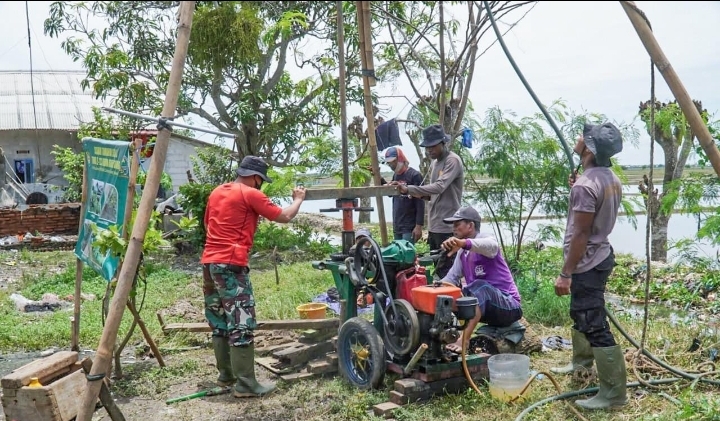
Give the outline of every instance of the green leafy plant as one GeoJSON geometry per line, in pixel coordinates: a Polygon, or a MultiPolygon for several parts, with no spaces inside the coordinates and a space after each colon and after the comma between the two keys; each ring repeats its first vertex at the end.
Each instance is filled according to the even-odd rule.
{"type": "MultiPolygon", "coordinates": [[[[173,188],[173,183],[172,179],[168,173],[163,171],[161,174],[160,183],[160,187],[166,191],[170,192],[173,188]]],[[[139,171],[138,174],[136,184],[142,186],[144,186],[147,179],[147,172],[143,171],[139,171]]]]}
{"type": "Polygon", "coordinates": [[[199,231],[198,229],[200,225],[199,220],[193,216],[183,215],[178,221],[174,220],[170,221],[178,228],[174,235],[174,245],[178,253],[178,254],[191,253],[195,251],[200,240],[197,236],[199,231]]]}
{"type": "Polygon", "coordinates": [[[69,147],[61,147],[57,145],[53,145],[53,149],[51,153],[54,157],[55,162],[59,169],[63,172],[63,176],[68,185],[63,194],[62,199],[67,202],[76,203],[81,201],[84,160],[84,155],[69,147]]]}
{"type": "MultiPolygon", "coordinates": [[[[127,244],[118,225],[111,225],[105,230],[101,230],[94,224],[91,225],[94,235],[93,247],[98,247],[100,253],[104,255],[109,252],[111,256],[123,258],[127,250],[127,244]]],[[[162,215],[153,210],[148,227],[145,233],[144,237],[142,253],[147,254],[156,252],[162,247],[166,247],[170,244],[163,237],[163,232],[156,227],[161,221],[162,215]]],[[[134,211],[129,224],[127,228],[128,232],[132,232],[133,225],[137,216],[137,211],[134,211]]]]}
{"type": "Polygon", "coordinates": [[[291,227],[266,221],[259,224],[255,236],[253,249],[257,251],[264,251],[271,250],[286,251],[295,249],[302,250],[313,256],[321,256],[326,255],[332,251],[332,247],[329,240],[329,236],[318,234],[309,224],[295,224],[291,227]]]}

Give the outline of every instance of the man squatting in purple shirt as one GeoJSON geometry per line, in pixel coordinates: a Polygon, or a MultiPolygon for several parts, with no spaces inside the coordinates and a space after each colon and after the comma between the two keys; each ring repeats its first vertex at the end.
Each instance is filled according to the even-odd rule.
{"type": "MultiPolygon", "coordinates": [[[[506,327],[522,318],[521,298],[509,268],[500,251],[498,242],[493,235],[479,232],[481,217],[474,208],[467,206],[459,208],[452,217],[445,218],[444,223],[453,224],[453,236],[441,244],[449,256],[455,255],[454,263],[442,281],[462,288],[464,296],[475,296],[479,302],[475,318],[468,322],[468,332],[473,332],[479,322],[498,327],[506,327]],[[465,278],[465,287],[461,283],[461,278],[465,278]]],[[[461,353],[462,337],[457,343],[446,346],[448,350],[461,353]]],[[[469,341],[469,335],[465,338],[469,341]]]]}

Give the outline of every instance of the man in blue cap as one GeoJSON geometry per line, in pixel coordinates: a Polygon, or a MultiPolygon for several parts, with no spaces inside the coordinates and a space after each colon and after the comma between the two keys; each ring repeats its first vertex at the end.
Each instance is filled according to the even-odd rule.
{"type": "Polygon", "coordinates": [[[607,319],[604,296],[607,280],[615,265],[613,249],[608,240],[616,222],[622,199],[622,185],[619,179],[611,170],[611,157],[622,151],[623,147],[622,135],[612,123],[606,123],[599,125],[586,125],[574,148],[574,152],[580,156],[583,173],[573,184],[570,191],[569,211],[564,242],[564,261],[561,272],[554,283],[557,296],[570,295],[570,316],[573,321],[572,333],[573,353],[572,362],[566,367],[551,369],[558,373],[570,373],[581,368],[590,369],[596,362],[599,384],[598,393],[593,397],[576,401],[577,405],[586,409],[607,409],[627,404],[625,358],[621,347],[616,343],[607,319]]]}
{"type": "Polygon", "coordinates": [[[205,315],[212,330],[212,341],[219,373],[218,384],[225,386],[234,385],[232,394],[236,397],[259,397],[275,390],[275,384],[262,384],[257,381],[254,370],[254,330],[257,326],[255,315],[255,300],[249,276],[249,260],[259,216],[273,222],[288,223],[296,216],[305,197],[305,189],[297,186],[292,193],[293,202],[284,209],[276,205],[260,190],[264,182],[272,183],[267,173],[270,166],[261,158],[256,156],[245,156],[238,167],[236,181],[217,186],[209,196],[204,218],[206,240],[201,259],[203,267],[203,286],[205,315]]]}
{"type": "MultiPolygon", "coordinates": [[[[447,143],[450,139],[441,125],[431,125],[423,130],[420,146],[425,148],[427,154],[433,160],[430,169],[430,183],[420,186],[405,185],[395,182],[389,183],[396,185],[399,192],[418,198],[429,199],[428,208],[428,243],[431,250],[441,250],[442,243],[453,235],[452,226],[442,221],[452,216],[460,208],[463,191],[464,179],[464,173],[460,157],[448,148],[447,143]]],[[[434,275],[436,280],[444,279],[452,264],[451,260],[443,250],[436,265],[434,275]]]]}

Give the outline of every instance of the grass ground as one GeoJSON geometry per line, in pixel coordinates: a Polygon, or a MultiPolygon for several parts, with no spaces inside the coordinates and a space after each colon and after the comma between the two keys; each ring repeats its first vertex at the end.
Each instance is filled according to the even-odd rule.
{"type": "MultiPolygon", "coordinates": [[[[165,399],[193,392],[211,385],[216,375],[208,335],[183,333],[164,336],[154,313],[162,310],[166,321],[202,321],[202,295],[199,271],[194,257],[178,258],[166,253],[148,260],[147,288],[142,313],[151,333],[163,351],[167,367],[161,370],[152,358],[148,359],[141,335],[136,331],[128,345],[136,350],[136,359],[124,367],[124,378],[113,381],[112,388],[127,419],[180,420],[375,420],[368,412],[372,405],[387,401],[394,376],[387,375],[384,390],[365,392],[354,389],[340,378],[314,379],[291,384],[280,382],[278,392],[263,399],[239,400],[226,395],[165,405],[165,399]]],[[[0,292],[0,357],[15,352],[69,347],[70,339],[69,319],[71,308],[44,315],[16,311],[9,297],[14,291],[34,300],[49,292],[64,296],[72,294],[74,281],[74,258],[71,252],[34,253],[26,252],[0,252],[0,281],[5,283],[0,292]]],[[[630,403],[620,411],[611,413],[582,413],[589,420],[720,420],[717,387],[682,380],[659,390],[648,388],[630,390],[630,403]]],[[[648,350],[673,366],[692,372],[717,349],[719,339],[711,314],[697,314],[689,318],[681,318],[661,307],[652,307],[645,345],[648,350]],[[688,351],[696,337],[701,343],[700,350],[688,351]]],[[[393,415],[398,420],[513,420],[531,405],[558,393],[549,379],[545,377],[533,382],[525,401],[513,404],[502,403],[490,398],[485,385],[479,385],[481,393],[470,390],[462,394],[437,397],[430,402],[407,405],[393,415]]],[[[295,308],[334,285],[328,272],[314,270],[307,261],[280,266],[278,284],[274,270],[252,270],[251,276],[256,292],[259,319],[296,318],[295,308]]],[[[102,331],[102,299],[107,284],[90,270],[83,273],[83,293],[96,295],[82,303],[81,349],[95,349],[102,331]]],[[[558,336],[569,337],[569,318],[561,316],[540,323],[542,303],[551,295],[537,294],[534,314],[529,311],[528,319],[540,337],[558,336]]],[[[555,401],[534,409],[523,419],[555,421],[577,419],[567,406],[569,401],[555,401]]],[[[531,370],[547,372],[551,366],[564,365],[570,359],[570,351],[546,351],[531,357],[531,370]]],[[[642,359],[635,363],[628,363],[628,381],[636,381],[634,370],[646,378],[673,377],[666,371],[642,359]]],[[[642,317],[622,306],[615,311],[623,328],[634,338],[642,337],[642,317]]],[[[583,389],[589,384],[574,384],[568,377],[556,376],[562,392],[583,389]]],[[[126,313],[120,330],[121,339],[130,325],[130,315],[126,313]]],[[[545,291],[548,280],[536,280],[535,290],[545,291]]],[[[613,329],[623,347],[632,350],[630,343],[613,329]]],[[[99,409],[94,420],[107,420],[105,413],[99,409]]],[[[566,314],[566,309],[554,309],[552,314],[566,314]]],[[[267,377],[268,373],[258,368],[260,375],[267,377]]]]}

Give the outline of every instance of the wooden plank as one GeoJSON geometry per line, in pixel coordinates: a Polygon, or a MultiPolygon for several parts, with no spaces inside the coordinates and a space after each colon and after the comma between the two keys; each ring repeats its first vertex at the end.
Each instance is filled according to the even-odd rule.
{"type": "MultiPolygon", "coordinates": [[[[261,321],[257,322],[257,326],[256,330],[290,330],[313,329],[322,329],[339,328],[339,318],[329,318],[327,319],[303,319],[273,320],[261,321]]],[[[168,323],[163,328],[164,334],[173,331],[196,332],[211,332],[212,330],[207,323],[168,323]]]]}
{"type": "Polygon", "coordinates": [[[399,195],[399,193],[394,186],[383,185],[383,186],[354,187],[346,188],[329,188],[307,189],[306,192],[305,200],[325,200],[346,198],[344,199],[364,198],[382,196],[394,196],[399,195]]]}
{"type": "Polygon", "coordinates": [[[49,387],[52,393],[54,404],[57,406],[61,421],[72,421],[77,415],[82,396],[85,390],[86,380],[84,371],[75,371],[75,372],[53,383],[49,387]]]}
{"type": "Polygon", "coordinates": [[[24,387],[17,389],[14,397],[3,396],[2,402],[5,415],[8,420],[68,421],[73,420],[77,414],[81,396],[85,389],[86,380],[83,371],[77,370],[72,373],[48,385],[36,388],[24,387]]]}
{"type": "Polygon", "coordinates": [[[290,366],[277,359],[273,357],[255,357],[255,363],[265,368],[274,374],[281,375],[291,373],[297,371],[295,366],[290,366]]]}
{"type": "Polygon", "coordinates": [[[12,421],[17,420],[59,421],[60,421],[60,415],[51,403],[49,396],[45,395],[41,396],[39,400],[30,399],[22,393],[20,388],[18,392],[20,396],[12,397],[3,396],[2,401],[3,411],[5,416],[4,420],[12,421]]]}
{"type": "Polygon", "coordinates": [[[293,345],[295,342],[287,342],[289,343],[278,344],[255,348],[255,352],[256,356],[262,357],[270,355],[275,351],[287,348],[293,345]]]}
{"type": "Polygon", "coordinates": [[[333,342],[322,342],[317,344],[302,344],[298,343],[294,346],[289,347],[285,349],[273,352],[273,356],[289,365],[294,366],[307,363],[312,359],[319,357],[324,357],[324,355],[334,350],[333,342]]]}
{"type": "Polygon", "coordinates": [[[281,378],[282,379],[287,382],[292,382],[304,379],[316,377],[316,374],[307,372],[300,372],[302,373],[297,373],[282,375],[281,378]]]}
{"type": "Polygon", "coordinates": [[[298,342],[302,343],[307,344],[315,343],[328,340],[335,336],[338,332],[337,328],[333,327],[334,328],[320,330],[316,329],[312,329],[304,331],[300,337],[298,338],[298,342]]]}
{"type": "Polygon", "coordinates": [[[33,361],[15,370],[1,379],[0,383],[4,389],[17,389],[29,384],[30,378],[34,377],[43,378],[49,378],[55,373],[63,370],[72,365],[78,361],[78,352],[72,351],[61,351],[47,357],[33,361]]]}
{"type": "Polygon", "coordinates": [[[310,361],[307,367],[307,371],[314,374],[319,374],[334,373],[338,371],[338,367],[337,364],[333,364],[327,361],[321,360],[317,360],[315,361],[310,361]]]}

